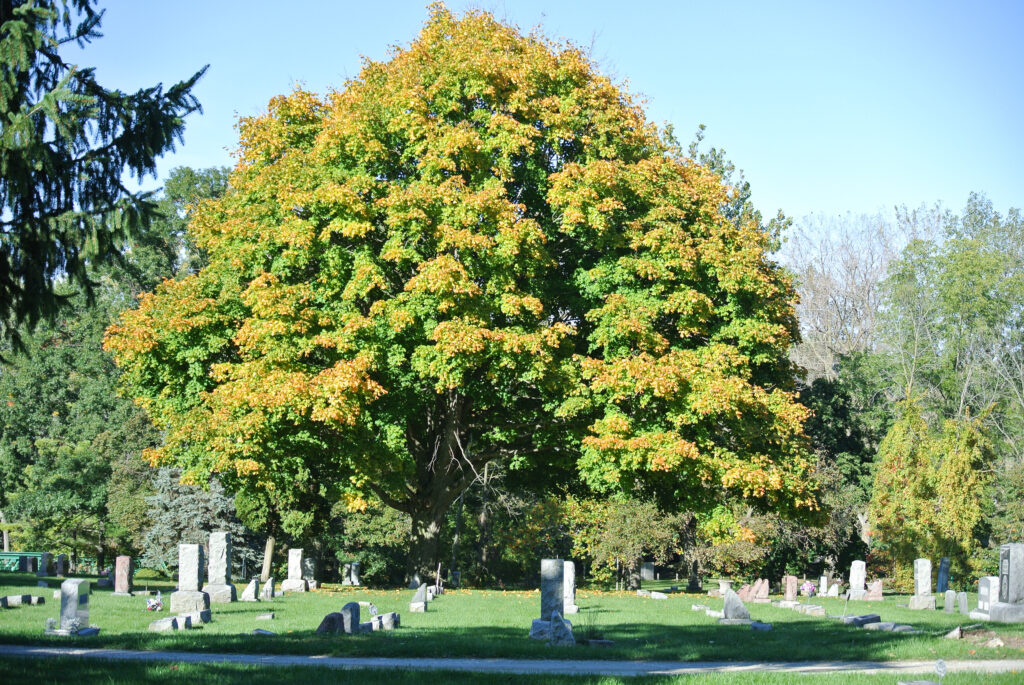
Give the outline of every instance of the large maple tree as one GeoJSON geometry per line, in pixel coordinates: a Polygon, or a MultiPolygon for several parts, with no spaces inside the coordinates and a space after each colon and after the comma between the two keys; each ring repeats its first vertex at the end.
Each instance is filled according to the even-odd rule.
{"type": "Polygon", "coordinates": [[[794,400],[787,350],[796,333],[791,282],[769,255],[776,238],[749,213],[732,213],[735,197],[719,176],[684,156],[647,118],[631,97],[601,74],[579,49],[515,30],[478,11],[458,17],[436,5],[418,39],[383,62],[370,62],[340,90],[322,97],[300,90],[273,99],[264,115],[242,120],[239,160],[227,196],[200,206],[190,228],[210,263],[196,275],[165,282],[110,329],[107,341],[128,387],[166,433],[166,444],[150,454],[155,463],[175,463],[194,481],[218,474],[226,486],[265,497],[292,535],[310,530],[316,501],[346,500],[356,509],[373,495],[413,518],[409,572],[426,569],[436,560],[439,530],[450,505],[490,460],[535,464],[571,461],[594,491],[643,490],[692,509],[732,496],[790,511],[817,507],[802,425],[807,411],[794,400]]]}

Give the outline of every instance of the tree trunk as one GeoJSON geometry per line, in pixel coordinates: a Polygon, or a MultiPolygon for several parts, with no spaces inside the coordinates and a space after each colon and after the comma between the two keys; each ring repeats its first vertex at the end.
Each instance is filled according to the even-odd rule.
{"type": "Polygon", "coordinates": [[[410,581],[417,572],[423,582],[435,573],[439,557],[439,545],[445,514],[447,510],[447,505],[442,508],[435,508],[419,510],[412,514],[412,526],[406,580],[410,581]]]}
{"type": "Polygon", "coordinates": [[[7,522],[4,512],[0,511],[0,523],[3,527],[2,532],[2,540],[3,552],[9,552],[10,550],[9,534],[8,530],[6,526],[7,522]]]}
{"type": "Polygon", "coordinates": [[[268,582],[271,573],[272,563],[272,559],[275,541],[273,536],[268,536],[265,545],[264,557],[260,579],[262,584],[268,582]]]}

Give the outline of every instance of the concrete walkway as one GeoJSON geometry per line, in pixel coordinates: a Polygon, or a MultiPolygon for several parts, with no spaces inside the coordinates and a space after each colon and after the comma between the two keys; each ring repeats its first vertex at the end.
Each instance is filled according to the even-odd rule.
{"type": "MultiPolygon", "coordinates": [[[[342,669],[391,669],[463,671],[491,673],[630,676],[653,675],[687,675],[712,673],[773,672],[801,674],[814,674],[835,672],[908,674],[913,673],[934,673],[934,661],[855,662],[833,661],[799,662],[644,662],[597,660],[547,660],[436,658],[338,657],[125,650],[88,648],[0,645],[0,657],[15,657],[36,659],[60,657],[123,661],[210,663],[230,663],[266,666],[312,666],[342,669]]],[[[975,661],[946,661],[948,672],[999,673],[1017,671],[1024,672],[1024,660],[979,660],[975,661]]]]}

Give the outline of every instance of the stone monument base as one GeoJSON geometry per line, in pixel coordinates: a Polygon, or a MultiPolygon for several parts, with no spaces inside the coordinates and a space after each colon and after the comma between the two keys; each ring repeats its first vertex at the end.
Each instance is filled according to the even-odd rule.
{"type": "Polygon", "coordinates": [[[232,584],[208,584],[203,587],[202,591],[210,596],[210,603],[229,603],[237,601],[237,588],[232,584]]]}
{"type": "Polygon", "coordinates": [[[185,623],[191,624],[183,627],[190,627],[202,623],[209,623],[212,617],[210,609],[203,611],[197,611],[179,614],[179,627],[185,623]]]}
{"type": "Polygon", "coordinates": [[[865,596],[867,593],[866,589],[860,589],[854,590],[852,589],[848,591],[848,596],[849,600],[854,601],[859,601],[864,600],[865,596]]]}
{"type": "Polygon", "coordinates": [[[990,604],[990,621],[1004,623],[1024,623],[1024,604],[1013,604],[998,602],[990,604]]]}
{"type": "Polygon", "coordinates": [[[210,611],[210,597],[207,593],[199,591],[178,591],[171,594],[170,598],[169,609],[170,613],[183,614],[206,611],[210,611]]]}
{"type": "Polygon", "coordinates": [[[425,613],[427,610],[427,602],[411,602],[410,605],[410,613],[425,613]]]}
{"type": "Polygon", "coordinates": [[[111,593],[112,596],[127,597],[131,597],[135,595],[131,592],[115,592],[111,593]]]}
{"type": "Polygon", "coordinates": [[[579,612],[579,607],[576,605],[564,605],[564,614],[575,614],[579,612]]]}
{"type": "Polygon", "coordinates": [[[910,597],[908,605],[908,608],[914,610],[936,610],[936,599],[934,595],[915,595],[910,597]]]}
{"type": "Polygon", "coordinates": [[[281,582],[281,593],[290,592],[307,592],[307,582],[303,579],[287,579],[281,582]]]}

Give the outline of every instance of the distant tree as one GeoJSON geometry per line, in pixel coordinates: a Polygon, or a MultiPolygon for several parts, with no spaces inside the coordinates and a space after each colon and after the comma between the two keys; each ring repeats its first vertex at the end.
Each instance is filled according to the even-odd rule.
{"type": "Polygon", "coordinates": [[[4,121],[0,137],[0,324],[3,336],[15,342],[40,319],[53,317],[73,292],[57,286],[63,281],[81,289],[91,302],[94,288],[90,266],[119,258],[125,238],[141,229],[156,209],[147,193],[129,191],[122,180],[127,172],[140,179],[155,172],[155,159],[181,140],[186,115],[200,108],[191,90],[206,69],[165,91],[159,85],[128,94],[102,87],[95,79],[94,70],[66,63],[61,47],[74,42],[81,46],[101,36],[98,30],[103,13],[93,9],[94,0],[0,0],[0,118],[4,121]]]}

